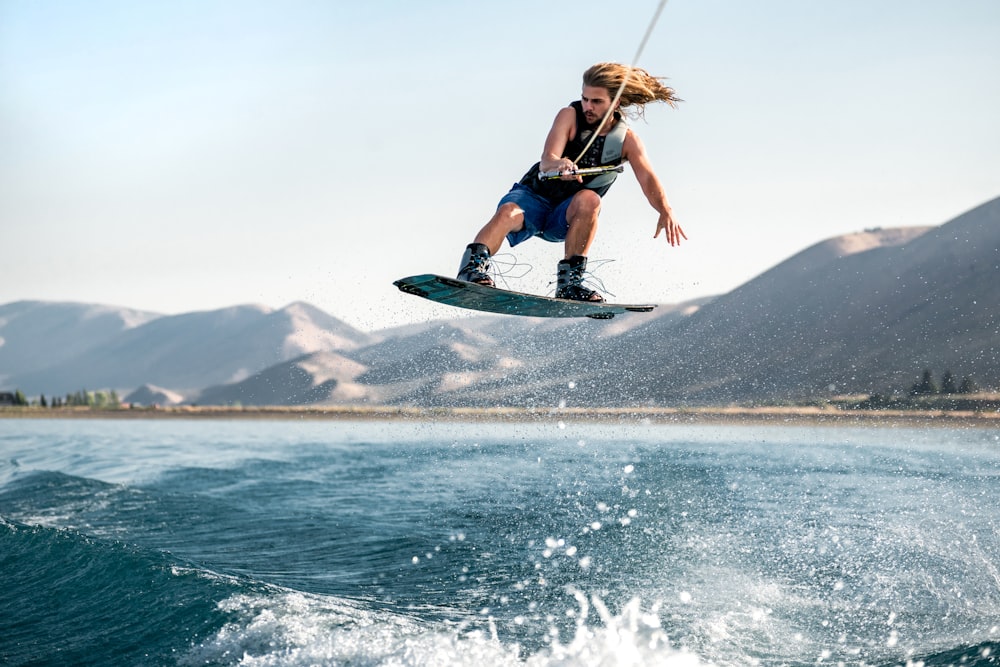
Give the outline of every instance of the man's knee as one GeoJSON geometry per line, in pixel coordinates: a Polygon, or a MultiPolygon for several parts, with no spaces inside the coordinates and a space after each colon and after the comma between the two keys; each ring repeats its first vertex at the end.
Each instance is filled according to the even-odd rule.
{"type": "Polygon", "coordinates": [[[493,219],[499,225],[511,231],[520,229],[523,224],[524,216],[524,211],[518,204],[511,202],[507,202],[498,207],[493,219]]]}
{"type": "Polygon", "coordinates": [[[595,192],[591,190],[583,190],[574,195],[571,205],[571,214],[595,215],[599,213],[601,206],[601,197],[595,192]]]}
{"type": "Polygon", "coordinates": [[[598,215],[601,211],[601,196],[592,190],[582,190],[574,195],[567,212],[567,219],[570,221],[581,218],[589,218],[596,220],[598,215]]]}

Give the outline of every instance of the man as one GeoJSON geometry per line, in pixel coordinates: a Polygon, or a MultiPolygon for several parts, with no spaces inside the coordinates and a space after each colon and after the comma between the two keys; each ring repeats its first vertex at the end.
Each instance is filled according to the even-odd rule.
{"type": "Polygon", "coordinates": [[[615,63],[598,63],[584,73],[581,99],[559,111],[547,136],[540,161],[502,198],[494,215],[466,249],[458,275],[460,279],[490,286],[495,285],[489,274],[491,257],[499,250],[505,237],[512,247],[535,235],[552,242],[564,241],[564,259],[558,263],[556,298],[598,302],[605,300],[599,293],[583,285],[588,253],[596,232],[602,197],[616,178],[615,172],[582,177],[574,172],[580,168],[615,165],[628,161],[649,203],[659,214],[654,239],[664,232],[667,242],[674,247],[687,237],[674,219],[664,191],[648,160],[643,144],[622,117],[622,110],[634,109],[634,115],[641,116],[646,103],[662,100],[674,108],[679,100],[671,89],[643,70],[615,63]],[[538,173],[560,173],[558,180],[539,180],[538,173]],[[625,87],[612,113],[608,113],[624,80],[625,87]]]}

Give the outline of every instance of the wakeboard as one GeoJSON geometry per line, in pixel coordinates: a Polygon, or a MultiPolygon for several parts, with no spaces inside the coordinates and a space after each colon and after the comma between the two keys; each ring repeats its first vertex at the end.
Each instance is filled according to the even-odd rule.
{"type": "Polygon", "coordinates": [[[396,280],[393,284],[405,293],[418,296],[440,303],[479,311],[521,316],[566,318],[585,317],[596,319],[608,319],[627,312],[651,312],[656,305],[631,305],[576,301],[535,295],[502,289],[433,274],[422,274],[396,280]]]}

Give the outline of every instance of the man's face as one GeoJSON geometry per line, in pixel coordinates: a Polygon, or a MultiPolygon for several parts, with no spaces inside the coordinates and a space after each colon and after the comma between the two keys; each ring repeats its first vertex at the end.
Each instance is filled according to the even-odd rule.
{"type": "Polygon", "coordinates": [[[584,115],[589,125],[600,121],[607,113],[611,103],[611,95],[607,89],[599,87],[584,86],[582,92],[581,99],[584,115]]]}

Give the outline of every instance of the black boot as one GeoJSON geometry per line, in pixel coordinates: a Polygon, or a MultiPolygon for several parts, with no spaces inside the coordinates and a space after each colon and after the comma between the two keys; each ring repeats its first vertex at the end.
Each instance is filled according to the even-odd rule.
{"type": "Polygon", "coordinates": [[[592,302],[603,302],[604,298],[597,292],[583,286],[582,283],[587,264],[587,257],[577,255],[568,259],[560,261],[558,265],[556,298],[592,302]]]}
{"type": "Polygon", "coordinates": [[[488,274],[491,266],[489,249],[485,244],[473,243],[468,245],[463,256],[457,277],[458,279],[493,287],[495,283],[488,274]]]}

